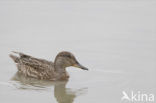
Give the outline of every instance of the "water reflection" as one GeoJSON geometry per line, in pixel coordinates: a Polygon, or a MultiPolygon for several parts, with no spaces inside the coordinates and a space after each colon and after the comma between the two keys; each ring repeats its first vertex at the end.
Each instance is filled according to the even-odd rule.
{"type": "Polygon", "coordinates": [[[68,92],[69,90],[65,87],[66,85],[66,83],[58,83],[60,84],[56,84],[54,88],[54,95],[55,97],[58,102],[59,103],[73,103],[74,99],[76,96],[75,92],[70,91],[72,92],[68,92]]]}
{"type": "Polygon", "coordinates": [[[76,90],[74,90],[70,88],[66,88],[67,82],[69,81],[59,81],[55,82],[49,81],[37,80],[33,78],[26,77],[17,72],[12,78],[13,81],[16,81],[16,83],[19,82],[17,83],[21,85],[13,84],[17,87],[15,88],[22,89],[27,89],[40,90],[44,90],[53,86],[54,86],[54,93],[55,99],[56,99],[58,103],[73,103],[73,102],[76,97],[77,96],[85,93],[85,92],[87,88],[83,88],[76,90]]]}

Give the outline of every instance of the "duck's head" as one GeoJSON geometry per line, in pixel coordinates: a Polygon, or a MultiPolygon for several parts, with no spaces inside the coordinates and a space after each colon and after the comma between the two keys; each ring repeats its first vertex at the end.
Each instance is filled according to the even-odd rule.
{"type": "Polygon", "coordinates": [[[55,61],[54,63],[55,67],[60,68],[65,68],[71,66],[72,66],[83,69],[83,70],[87,70],[89,69],[85,67],[78,62],[72,53],[66,51],[62,51],[64,52],[61,52],[56,56],[55,61]]]}

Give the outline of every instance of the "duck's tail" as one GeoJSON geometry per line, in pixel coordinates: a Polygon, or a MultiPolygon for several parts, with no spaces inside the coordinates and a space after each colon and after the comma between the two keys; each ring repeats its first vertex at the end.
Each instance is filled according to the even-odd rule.
{"type": "MultiPolygon", "coordinates": [[[[10,56],[9,54],[10,58],[12,58],[15,63],[19,63],[19,57],[18,57],[14,55],[10,54],[10,56]]],[[[15,53],[15,52],[14,51],[14,53],[15,53]]]]}
{"type": "Polygon", "coordinates": [[[23,56],[23,53],[15,51],[12,51],[12,52],[21,56],[22,54],[23,56]]]}

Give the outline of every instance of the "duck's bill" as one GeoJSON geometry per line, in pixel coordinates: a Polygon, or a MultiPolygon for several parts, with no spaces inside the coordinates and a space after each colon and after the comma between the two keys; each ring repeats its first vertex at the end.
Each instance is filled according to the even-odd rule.
{"type": "Polygon", "coordinates": [[[78,63],[79,64],[72,65],[75,67],[85,70],[89,70],[89,69],[78,63]]]}

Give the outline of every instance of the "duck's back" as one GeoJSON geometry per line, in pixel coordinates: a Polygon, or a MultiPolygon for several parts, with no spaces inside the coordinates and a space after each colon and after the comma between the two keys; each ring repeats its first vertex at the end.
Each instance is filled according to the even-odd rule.
{"type": "Polygon", "coordinates": [[[52,62],[42,59],[35,58],[33,57],[22,53],[14,52],[15,53],[16,53],[20,55],[19,57],[12,55],[9,56],[14,60],[14,61],[17,65],[18,69],[18,71],[26,76],[27,76],[39,79],[50,79],[54,78],[54,66],[53,62],[52,62]]]}

